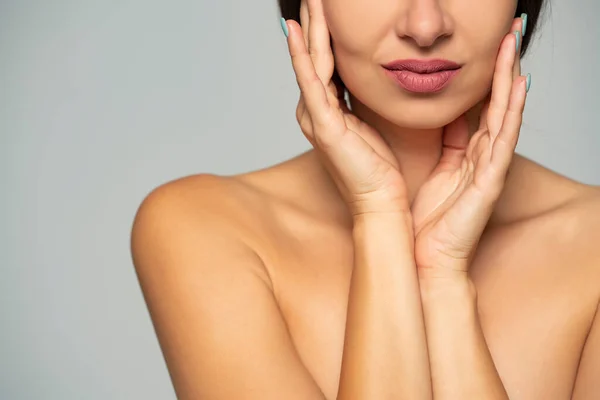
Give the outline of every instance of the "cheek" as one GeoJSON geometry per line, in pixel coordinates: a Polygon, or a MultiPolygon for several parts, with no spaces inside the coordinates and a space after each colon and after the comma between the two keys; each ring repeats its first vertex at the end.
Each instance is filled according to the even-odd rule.
{"type": "Polygon", "coordinates": [[[469,55],[470,60],[464,61],[480,61],[494,64],[501,41],[510,30],[514,19],[514,14],[516,10],[516,0],[505,0],[501,1],[493,0],[482,0],[477,2],[466,1],[460,2],[461,6],[454,10],[454,15],[466,15],[470,18],[461,19],[461,23],[456,26],[457,39],[465,48],[465,53],[469,55]],[[472,7],[465,7],[465,3],[469,3],[472,7]]]}
{"type": "Polygon", "coordinates": [[[370,53],[381,44],[382,38],[393,26],[395,13],[402,1],[391,0],[323,0],[324,11],[327,22],[336,50],[346,54],[355,54],[370,53]]]}
{"type": "Polygon", "coordinates": [[[452,13],[454,24],[454,32],[449,45],[458,59],[465,63],[464,74],[453,90],[449,94],[457,100],[456,104],[460,104],[464,108],[473,106],[487,94],[491,86],[500,45],[505,36],[510,32],[514,19],[517,4],[516,0],[480,0],[476,1],[458,0],[453,3],[452,13]]]}

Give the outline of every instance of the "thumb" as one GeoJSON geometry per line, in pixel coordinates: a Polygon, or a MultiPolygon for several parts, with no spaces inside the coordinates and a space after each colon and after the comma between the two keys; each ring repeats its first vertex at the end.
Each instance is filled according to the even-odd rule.
{"type": "Polygon", "coordinates": [[[442,154],[438,165],[439,170],[453,170],[459,168],[462,161],[466,153],[467,147],[469,143],[469,132],[466,114],[463,114],[444,127],[442,142],[442,154]]]}

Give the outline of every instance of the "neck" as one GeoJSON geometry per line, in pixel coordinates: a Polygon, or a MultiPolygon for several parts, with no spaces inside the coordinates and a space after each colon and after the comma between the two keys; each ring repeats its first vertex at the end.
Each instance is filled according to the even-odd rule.
{"type": "MultiPolygon", "coordinates": [[[[432,129],[412,129],[396,125],[385,119],[364,105],[349,93],[351,111],[358,117],[376,130],[393,153],[398,163],[407,188],[410,204],[437,164],[441,156],[443,127],[432,129]]],[[[326,195],[325,204],[338,204],[342,201],[338,189],[314,151],[310,151],[310,157],[317,161],[319,174],[325,174],[324,188],[319,192],[326,195]]],[[[467,119],[471,134],[475,131],[479,123],[479,116],[483,102],[480,102],[467,112],[467,119]]],[[[336,205],[331,208],[327,207],[326,214],[332,216],[337,215],[345,225],[351,226],[351,220],[345,207],[340,210],[336,205]]]]}
{"type": "Polygon", "coordinates": [[[383,118],[360,102],[350,94],[350,103],[352,111],[357,117],[367,123],[377,131],[391,150],[399,164],[402,175],[406,184],[409,200],[411,204],[418,191],[436,166],[441,156],[443,128],[425,129],[414,129],[398,126],[383,118]]]}

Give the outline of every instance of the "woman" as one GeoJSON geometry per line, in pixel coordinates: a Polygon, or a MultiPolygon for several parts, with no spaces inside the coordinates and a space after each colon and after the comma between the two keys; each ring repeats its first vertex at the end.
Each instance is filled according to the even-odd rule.
{"type": "Polygon", "coordinates": [[[314,149],[273,167],[236,176],[197,175],[179,179],[155,189],[141,204],[131,233],[134,264],[179,399],[576,399],[600,399],[600,249],[600,193],[598,188],[572,181],[514,153],[531,76],[521,75],[520,62],[536,24],[544,0],[350,0],[280,0],[284,30],[301,94],[297,110],[298,123],[314,149]],[[343,100],[347,88],[350,106],[343,100]]]}

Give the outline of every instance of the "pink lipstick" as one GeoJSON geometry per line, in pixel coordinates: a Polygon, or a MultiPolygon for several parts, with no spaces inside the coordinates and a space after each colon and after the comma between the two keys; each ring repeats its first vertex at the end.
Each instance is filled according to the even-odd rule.
{"type": "Polygon", "coordinates": [[[461,67],[458,63],[440,59],[424,60],[408,59],[406,60],[397,60],[383,65],[386,74],[392,78],[398,85],[408,91],[416,93],[432,93],[440,91],[448,85],[453,77],[457,75],[461,67]]]}

